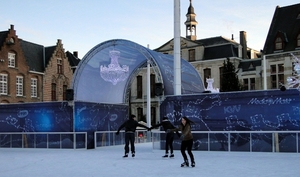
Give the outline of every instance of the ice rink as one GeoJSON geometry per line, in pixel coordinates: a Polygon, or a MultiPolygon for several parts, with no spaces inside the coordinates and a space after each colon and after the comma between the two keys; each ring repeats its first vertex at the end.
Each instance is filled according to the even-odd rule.
{"type": "Polygon", "coordinates": [[[50,149],[0,149],[0,176],[3,177],[101,177],[105,176],[114,177],[148,177],[152,176],[173,177],[181,176],[194,177],[198,176],[201,177],[295,177],[300,176],[300,169],[299,165],[300,159],[300,154],[292,153],[240,152],[215,152],[193,151],[196,163],[196,167],[179,167],[183,160],[179,150],[175,150],[175,158],[161,158],[164,154],[164,150],[152,150],[152,143],[144,143],[142,144],[136,144],[136,157],[122,158],[124,154],[124,146],[118,146],[104,147],[86,150],[76,150],[70,149],[66,150],[50,149]]]}

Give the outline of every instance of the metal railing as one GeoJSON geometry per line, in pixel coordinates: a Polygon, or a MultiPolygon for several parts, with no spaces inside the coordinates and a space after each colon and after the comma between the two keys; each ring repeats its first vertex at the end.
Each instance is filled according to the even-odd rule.
{"type": "MultiPolygon", "coordinates": [[[[299,135],[300,131],[192,131],[194,140],[193,150],[206,151],[230,151],[257,152],[286,152],[299,153],[300,149],[299,135]]],[[[87,149],[87,145],[88,141],[87,132],[2,132],[0,135],[0,148],[32,148],[61,149],[87,149]]],[[[125,145],[125,132],[121,130],[119,135],[115,135],[116,131],[95,131],[93,140],[95,148],[104,146],[125,145]]],[[[136,130],[135,143],[142,143],[151,142],[153,150],[160,150],[164,149],[165,143],[165,131],[152,130],[150,133],[145,130],[136,130]]],[[[173,147],[174,146],[175,151],[180,149],[181,140],[175,135],[173,147]]]]}
{"type": "MultiPolygon", "coordinates": [[[[120,131],[119,135],[115,135],[116,131],[95,131],[94,134],[94,142],[95,148],[99,147],[108,146],[120,145],[125,144],[125,133],[124,131],[120,131]]],[[[151,142],[151,138],[147,138],[147,135],[150,133],[147,133],[147,130],[137,130],[135,133],[135,143],[142,143],[151,142]]]]}
{"type": "Polygon", "coordinates": [[[87,132],[0,132],[0,148],[34,148],[55,149],[87,149],[87,132]]]}
{"type": "MultiPolygon", "coordinates": [[[[194,139],[194,144],[193,149],[203,151],[230,151],[257,152],[290,152],[299,153],[299,148],[300,144],[299,139],[299,135],[300,131],[192,131],[194,139]]],[[[107,146],[120,145],[124,144],[124,132],[120,132],[120,135],[115,135],[115,131],[96,131],[95,134],[95,148],[98,147],[107,146]]],[[[158,150],[164,149],[165,143],[165,131],[152,130],[150,142],[152,141],[153,149],[158,150]]],[[[143,135],[147,135],[146,131],[136,131],[136,143],[149,142],[147,137],[143,135]]],[[[181,141],[175,134],[174,143],[174,149],[180,150],[181,141]]]]}

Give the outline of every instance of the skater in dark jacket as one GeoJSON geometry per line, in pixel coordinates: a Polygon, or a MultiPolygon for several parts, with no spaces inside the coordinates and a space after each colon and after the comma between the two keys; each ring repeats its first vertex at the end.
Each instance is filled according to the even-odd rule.
{"type": "MultiPolygon", "coordinates": [[[[174,132],[167,132],[168,129],[175,129],[176,127],[169,121],[167,117],[163,117],[162,122],[158,124],[154,125],[149,129],[151,129],[158,128],[156,127],[162,126],[165,132],[166,132],[166,136],[165,151],[165,155],[161,157],[167,158],[165,157],[170,157],[170,158],[174,157],[173,150],[173,144],[174,136],[174,132]],[[168,156],[169,149],[170,147],[170,156],[168,156]]],[[[180,135],[177,130],[176,132],[178,136],[179,138],[180,136],[180,135]]]]}
{"type": "Polygon", "coordinates": [[[184,115],[181,120],[181,124],[177,127],[179,128],[168,130],[169,131],[181,131],[182,133],[181,137],[180,138],[182,139],[181,146],[181,153],[183,157],[184,161],[181,165],[181,167],[188,166],[189,166],[189,164],[187,156],[185,152],[186,149],[190,157],[192,167],[195,167],[195,163],[194,158],[192,151],[193,141],[193,136],[191,132],[191,123],[194,123],[186,117],[184,115]]]}
{"type": "Polygon", "coordinates": [[[144,125],[138,123],[135,119],[136,116],[135,115],[131,115],[129,119],[122,124],[118,129],[116,133],[117,136],[122,128],[125,128],[125,148],[124,146],[125,151],[125,155],[122,157],[128,157],[129,149],[129,142],[131,149],[132,157],[135,157],[135,144],[134,146],[135,138],[135,133],[137,126],[146,128],[149,132],[150,130],[150,128],[144,125]]]}

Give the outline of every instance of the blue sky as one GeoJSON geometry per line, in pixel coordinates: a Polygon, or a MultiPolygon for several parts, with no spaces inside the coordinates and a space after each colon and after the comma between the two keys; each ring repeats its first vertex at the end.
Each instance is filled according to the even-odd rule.
{"type": "MultiPolygon", "coordinates": [[[[10,0],[1,2],[0,25],[0,31],[4,31],[9,29],[12,23],[15,27],[18,37],[28,41],[46,46],[52,46],[56,44],[57,39],[61,39],[65,49],[71,52],[78,51],[79,58],[83,58],[86,53],[95,46],[108,40],[115,39],[124,39],[132,41],[149,48],[154,49],[162,45],[173,38],[174,14],[174,0],[84,0],[10,0]]],[[[197,0],[192,0],[198,22],[197,29],[197,39],[209,38],[219,36],[230,38],[232,34],[237,42],[239,42],[239,31],[247,31],[247,42],[248,46],[257,50],[263,49],[267,33],[277,5],[282,7],[299,3],[299,0],[251,0],[242,1],[240,0],[215,0],[211,1],[197,0]]],[[[181,0],[180,6],[181,12],[181,36],[185,37],[185,27],[184,23],[186,19],[185,15],[189,6],[189,0],[181,0]]]]}

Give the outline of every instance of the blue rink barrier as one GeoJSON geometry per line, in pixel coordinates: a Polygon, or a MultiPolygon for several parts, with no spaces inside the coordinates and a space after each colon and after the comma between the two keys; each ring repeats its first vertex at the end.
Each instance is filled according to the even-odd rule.
{"type": "MultiPolygon", "coordinates": [[[[299,153],[299,135],[300,131],[192,131],[194,139],[193,150],[204,151],[209,151],[246,152],[282,152],[299,153]]],[[[119,135],[115,135],[115,131],[100,131],[95,133],[95,147],[122,145],[124,144],[124,132],[121,131],[119,135]]],[[[153,150],[161,150],[165,148],[165,131],[152,130],[151,133],[151,139],[153,146],[153,150]]],[[[175,133],[173,146],[175,150],[179,150],[180,148],[181,141],[175,133]]],[[[138,136],[139,132],[136,132],[136,143],[141,143],[148,142],[146,137],[138,136]]]]}
{"type": "Polygon", "coordinates": [[[87,149],[87,132],[0,132],[0,148],[25,148],[32,149],[36,148],[47,149],[87,149]]]}

